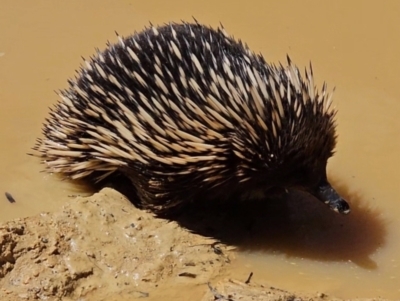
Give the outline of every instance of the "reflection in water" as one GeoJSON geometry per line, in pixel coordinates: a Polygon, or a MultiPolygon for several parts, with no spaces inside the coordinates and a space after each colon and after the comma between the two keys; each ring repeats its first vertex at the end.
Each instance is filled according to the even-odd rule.
{"type": "Polygon", "coordinates": [[[195,206],[176,218],[181,225],[203,235],[215,237],[225,243],[238,246],[243,250],[270,252],[277,251],[291,257],[306,258],[323,261],[351,261],[360,266],[367,269],[376,269],[377,265],[370,257],[378,248],[383,246],[385,242],[386,230],[385,223],[376,210],[363,206],[361,197],[356,194],[350,194],[340,187],[339,191],[350,201],[352,212],[347,216],[340,215],[329,210],[326,206],[310,196],[297,192],[292,192],[283,198],[263,201],[246,202],[236,202],[224,205],[195,206]]]}

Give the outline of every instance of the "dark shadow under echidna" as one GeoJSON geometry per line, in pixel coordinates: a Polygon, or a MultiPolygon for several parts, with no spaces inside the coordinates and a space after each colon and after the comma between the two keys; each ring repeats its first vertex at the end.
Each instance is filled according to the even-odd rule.
{"type": "Polygon", "coordinates": [[[84,63],[76,79],[69,81],[70,87],[60,93],[61,100],[52,111],[44,127],[44,139],[39,139],[34,149],[43,160],[49,172],[61,173],[73,179],[85,178],[96,172],[102,179],[117,171],[129,177],[136,189],[142,207],[158,213],[166,212],[191,201],[222,200],[279,190],[292,188],[306,190],[338,213],[349,213],[349,206],[329,184],[326,174],[327,159],[333,155],[336,140],[335,127],[335,111],[331,106],[331,96],[324,85],[320,93],[314,86],[312,70],[307,70],[304,79],[288,58],[288,67],[267,64],[262,56],[254,53],[242,43],[227,35],[223,28],[215,30],[200,24],[181,23],[148,28],[127,38],[118,37],[119,43],[114,45],[108,44],[106,49],[84,63]]]}

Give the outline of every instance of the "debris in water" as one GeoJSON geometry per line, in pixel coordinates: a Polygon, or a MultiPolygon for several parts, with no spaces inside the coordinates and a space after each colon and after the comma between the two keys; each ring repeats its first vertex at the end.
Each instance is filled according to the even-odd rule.
{"type": "Polygon", "coordinates": [[[248,277],[246,281],[245,280],[245,284],[249,284],[253,275],[253,272],[251,272],[248,277]]]}
{"type": "Polygon", "coordinates": [[[5,195],[7,199],[10,203],[15,203],[16,202],[12,195],[10,193],[6,192],[5,191],[5,195]]]}

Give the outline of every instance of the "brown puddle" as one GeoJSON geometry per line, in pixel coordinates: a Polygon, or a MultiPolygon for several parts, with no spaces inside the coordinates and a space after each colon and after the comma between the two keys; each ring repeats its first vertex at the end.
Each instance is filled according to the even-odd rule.
{"type": "Polygon", "coordinates": [[[186,1],[74,1],[63,2],[43,1],[28,2],[19,1],[0,1],[0,131],[2,155],[0,159],[0,193],[3,197],[0,221],[5,221],[59,208],[71,194],[89,194],[79,187],[39,172],[42,168],[36,159],[26,155],[40,134],[42,122],[57,99],[54,90],[66,87],[67,79],[73,76],[81,61],[81,56],[90,57],[95,47],[104,48],[106,40],[115,41],[114,30],[124,35],[140,30],[151,21],[154,25],[169,21],[190,20],[193,15],[201,22],[215,26],[222,22],[229,33],[247,42],[252,49],[263,54],[268,62],[284,61],[287,52],[301,69],[311,60],[318,85],[326,80],[329,87],[336,86],[334,101],[339,110],[338,117],[339,142],[336,154],[329,164],[329,171],[339,191],[347,197],[352,206],[352,213],[345,217],[334,214],[316,201],[301,197],[283,204],[250,205],[245,208],[231,208],[231,215],[223,215],[215,208],[215,218],[208,221],[202,220],[203,230],[195,227],[198,216],[178,221],[183,225],[240,247],[243,251],[237,260],[231,264],[227,273],[245,279],[251,270],[255,280],[292,291],[309,292],[322,291],[342,298],[377,297],[400,299],[400,188],[400,118],[400,92],[398,88],[400,63],[400,3],[396,1],[337,1],[328,3],[316,1],[291,2],[253,1],[242,2],[186,1]],[[10,193],[16,202],[8,203],[5,192],[10,193]]]}

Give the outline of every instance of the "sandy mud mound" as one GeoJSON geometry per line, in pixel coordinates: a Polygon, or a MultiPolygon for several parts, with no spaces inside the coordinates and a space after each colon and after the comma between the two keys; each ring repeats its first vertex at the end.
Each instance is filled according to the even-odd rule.
{"type": "Polygon", "coordinates": [[[111,189],[105,189],[91,197],[73,199],[59,211],[6,223],[0,227],[0,300],[75,300],[86,296],[93,300],[106,300],[128,298],[141,298],[152,299],[154,290],[156,295],[168,294],[169,283],[174,283],[175,289],[181,285],[191,285],[202,284],[206,287],[205,283],[221,272],[225,264],[230,260],[227,256],[223,245],[215,244],[215,240],[209,239],[186,231],[173,222],[155,218],[150,214],[136,208],[120,194],[111,189]]]}

